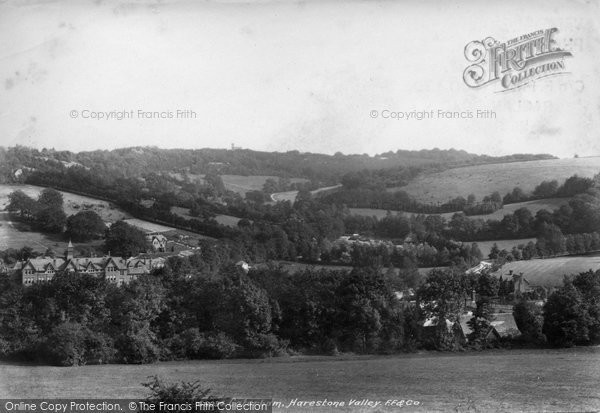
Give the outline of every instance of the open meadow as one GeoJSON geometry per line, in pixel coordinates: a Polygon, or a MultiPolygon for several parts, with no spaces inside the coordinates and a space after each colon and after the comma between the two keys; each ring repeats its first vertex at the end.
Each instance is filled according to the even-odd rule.
{"type": "Polygon", "coordinates": [[[600,172],[600,157],[587,157],[585,158],[575,158],[492,164],[455,168],[441,172],[424,174],[411,181],[407,186],[389,189],[390,191],[403,190],[410,194],[417,200],[423,202],[445,202],[458,196],[466,197],[472,193],[479,200],[497,190],[502,196],[517,186],[521,188],[526,192],[531,192],[541,181],[556,179],[561,184],[567,178],[575,174],[585,177],[592,177],[600,172]]]}
{"type": "MultiPolygon", "coordinates": [[[[215,219],[219,224],[232,227],[236,227],[241,218],[229,215],[219,214],[215,216],[215,219]]],[[[199,219],[189,214],[189,209],[181,207],[173,206],[171,208],[171,212],[183,218],[188,219],[199,219]]]]}
{"type": "Polygon", "coordinates": [[[510,251],[514,247],[522,244],[526,245],[530,242],[536,243],[537,239],[535,238],[528,238],[524,239],[517,239],[499,240],[481,241],[477,241],[478,246],[483,256],[484,260],[488,259],[488,256],[494,244],[498,244],[497,245],[500,250],[506,249],[504,250],[510,251]]]}
{"type": "Polygon", "coordinates": [[[580,256],[562,257],[516,261],[504,264],[494,275],[498,276],[503,275],[505,278],[511,269],[515,273],[523,273],[525,279],[530,283],[537,286],[544,286],[557,287],[562,285],[564,275],[573,275],[590,270],[596,271],[600,269],[600,256],[580,256]]]}
{"type": "MultiPolygon", "coordinates": [[[[21,190],[33,198],[37,198],[44,187],[29,185],[0,185],[0,250],[11,248],[18,249],[27,246],[38,252],[44,252],[49,248],[60,254],[66,249],[69,240],[60,235],[42,233],[31,229],[29,225],[13,220],[10,215],[5,209],[9,202],[8,195],[15,190],[21,190]]],[[[133,217],[110,202],[67,192],[61,191],[64,201],[64,210],[67,216],[72,215],[84,210],[91,210],[97,213],[106,223],[113,223],[121,219],[145,231],[162,233],[181,234],[192,239],[191,243],[195,245],[198,239],[214,239],[210,237],[186,231],[178,230],[172,227],[153,223],[133,217]]],[[[76,247],[101,247],[103,240],[95,240],[90,242],[78,243],[76,247]]],[[[233,221],[225,216],[222,221],[231,223],[233,221]]]]}
{"type": "MultiPolygon", "coordinates": [[[[128,218],[131,216],[120,209],[113,204],[106,201],[62,191],[58,191],[63,195],[64,205],[64,209],[67,216],[75,214],[83,210],[92,210],[98,214],[103,221],[113,223],[121,219],[128,218]]],[[[29,196],[36,199],[44,188],[39,186],[29,185],[12,185],[0,184],[0,211],[5,209],[9,202],[8,195],[17,190],[21,190],[29,196]]]]}
{"type": "Polygon", "coordinates": [[[306,356],[252,360],[197,361],[165,362],[152,365],[101,365],[72,368],[5,364],[0,364],[0,398],[76,397],[81,398],[144,398],[148,391],[139,384],[148,381],[149,376],[157,375],[167,381],[200,381],[216,395],[239,397],[272,398],[283,407],[275,406],[274,411],[298,412],[355,411],[363,412],[400,411],[435,412],[494,412],[498,411],[553,412],[572,412],[600,410],[600,347],[552,350],[501,350],[461,353],[424,353],[387,356],[306,356]],[[384,404],[388,400],[409,399],[420,402],[419,406],[401,408],[380,406],[374,409],[365,407],[317,408],[285,408],[293,399],[343,401],[368,399],[384,404]]]}
{"type": "MultiPolygon", "coordinates": [[[[299,191],[288,191],[284,192],[275,193],[271,195],[272,200],[276,202],[283,201],[287,201],[294,202],[299,191]]],[[[319,188],[315,190],[310,191],[313,196],[318,194],[322,192],[333,190],[341,187],[341,184],[332,186],[319,188]]]]}
{"type": "MultiPolygon", "coordinates": [[[[31,197],[37,198],[44,187],[29,185],[4,185],[0,186],[0,250],[11,248],[18,249],[27,246],[38,252],[44,252],[49,248],[60,254],[66,249],[69,240],[59,235],[41,233],[36,231],[30,231],[29,225],[12,220],[9,214],[5,209],[9,202],[8,195],[15,190],[21,190],[31,197]]],[[[92,210],[100,215],[105,222],[115,222],[120,219],[126,218],[130,216],[112,204],[105,201],[61,191],[64,199],[64,210],[67,215],[72,215],[83,210],[92,210]]],[[[98,247],[103,242],[100,240],[77,244],[79,247],[86,246],[98,247]]]]}
{"type": "MultiPolygon", "coordinates": [[[[226,189],[237,193],[244,197],[248,191],[262,190],[265,183],[268,179],[272,179],[278,181],[280,177],[269,175],[252,175],[248,176],[238,175],[221,175],[221,178],[226,189]]],[[[201,174],[187,174],[188,179],[203,184],[205,175],[201,174]]],[[[303,178],[289,178],[290,183],[301,183],[308,182],[308,180],[303,178]]],[[[184,176],[179,173],[170,172],[169,175],[179,180],[183,180],[184,176]]]]}
{"type": "MultiPolygon", "coordinates": [[[[486,220],[490,219],[501,220],[505,215],[514,213],[517,209],[526,208],[534,215],[541,209],[545,209],[551,212],[552,211],[569,202],[570,198],[550,198],[546,199],[543,199],[504,205],[502,208],[490,214],[476,215],[469,216],[469,218],[474,219],[480,218],[486,220]]],[[[350,212],[355,215],[366,216],[374,216],[379,219],[383,218],[387,215],[388,211],[383,209],[363,208],[349,208],[350,212]]],[[[448,220],[457,212],[455,212],[437,214],[448,220]]],[[[416,215],[413,213],[398,211],[390,211],[393,215],[403,213],[409,215],[416,215]]]]}

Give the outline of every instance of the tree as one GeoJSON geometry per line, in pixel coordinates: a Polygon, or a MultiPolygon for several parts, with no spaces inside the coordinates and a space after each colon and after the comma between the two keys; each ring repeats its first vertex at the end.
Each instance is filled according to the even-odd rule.
{"type": "Polygon", "coordinates": [[[562,232],[559,227],[553,224],[543,224],[542,226],[541,233],[537,241],[537,245],[538,249],[542,255],[556,255],[566,251],[566,240],[562,232]]]}
{"type": "Polygon", "coordinates": [[[115,338],[115,347],[118,351],[118,357],[125,363],[137,364],[153,362],[158,360],[160,352],[155,332],[152,327],[165,307],[166,291],[157,278],[150,275],[139,279],[120,288],[111,295],[109,305],[111,313],[111,324],[116,331],[113,334],[115,338]]]}
{"type": "Polygon", "coordinates": [[[555,179],[551,181],[544,181],[534,188],[533,195],[537,198],[550,198],[555,196],[558,189],[558,183],[555,179]]]}
{"type": "Polygon", "coordinates": [[[118,221],[111,226],[106,233],[105,245],[104,249],[114,255],[126,257],[134,256],[146,250],[146,237],[144,233],[138,229],[130,225],[123,221],[118,221]]]}
{"type": "Polygon", "coordinates": [[[245,196],[247,201],[252,203],[256,205],[262,205],[265,201],[265,193],[261,191],[254,190],[252,191],[248,191],[245,196]]]}
{"type": "Polygon", "coordinates": [[[513,306],[513,316],[518,329],[521,333],[524,340],[528,342],[539,343],[543,343],[546,339],[542,332],[544,319],[542,313],[542,309],[534,304],[525,300],[521,300],[513,306]]]}
{"type": "Polygon", "coordinates": [[[105,234],[106,227],[99,215],[93,211],[81,211],[74,215],[70,216],[67,220],[67,228],[66,233],[73,241],[82,242],[100,238],[105,234]]]}
{"type": "Polygon", "coordinates": [[[58,191],[54,189],[50,188],[45,188],[40,194],[38,198],[38,203],[41,208],[54,207],[58,207],[62,208],[63,204],[63,195],[58,191]]]}
{"type": "Polygon", "coordinates": [[[9,202],[7,206],[7,210],[14,213],[18,212],[20,217],[24,219],[31,219],[34,215],[37,208],[37,202],[22,191],[20,190],[16,190],[9,194],[9,202]]]}
{"type": "Polygon", "coordinates": [[[426,318],[434,317],[440,320],[444,320],[447,318],[454,321],[458,320],[458,315],[464,306],[464,298],[470,294],[473,288],[473,282],[463,272],[451,267],[450,269],[432,269],[427,276],[425,283],[419,289],[417,295],[420,302],[426,318]]]}
{"type": "Polygon", "coordinates": [[[480,342],[484,340],[491,327],[491,321],[493,321],[493,316],[491,306],[488,297],[481,297],[476,304],[476,308],[473,313],[473,317],[467,322],[472,331],[468,337],[470,341],[476,342],[480,342]]]}
{"type": "Polygon", "coordinates": [[[45,188],[41,193],[37,201],[37,210],[35,214],[35,220],[39,228],[44,232],[57,233],[63,232],[66,222],[67,217],[63,209],[63,196],[60,192],[50,188],[45,188]]]}
{"type": "Polygon", "coordinates": [[[497,243],[493,243],[493,244],[488,255],[488,258],[491,259],[497,259],[499,255],[500,251],[499,247],[498,247],[497,243]]]}
{"type": "Polygon", "coordinates": [[[63,210],[62,206],[51,206],[40,208],[36,214],[35,218],[38,226],[43,232],[56,233],[62,233],[64,229],[67,219],[66,215],[63,210]]]}
{"type": "Polygon", "coordinates": [[[272,322],[272,311],[268,296],[265,290],[261,288],[236,269],[228,268],[223,279],[213,282],[209,288],[214,304],[210,310],[215,329],[223,332],[232,338],[252,354],[269,354],[278,349],[278,343],[271,330],[272,322]]]}
{"type": "Polygon", "coordinates": [[[499,192],[497,191],[496,191],[492,193],[490,198],[492,203],[502,204],[502,198],[499,192]]]}
{"type": "Polygon", "coordinates": [[[544,322],[542,331],[550,343],[556,346],[565,347],[570,347],[576,344],[585,344],[589,339],[589,317],[581,294],[570,281],[567,281],[564,286],[552,294],[548,299],[543,308],[544,322]]]}

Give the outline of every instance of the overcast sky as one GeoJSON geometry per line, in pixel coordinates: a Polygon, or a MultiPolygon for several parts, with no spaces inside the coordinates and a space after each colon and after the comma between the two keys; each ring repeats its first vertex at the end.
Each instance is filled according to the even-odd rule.
{"type": "Polygon", "coordinates": [[[21,145],[78,151],[144,145],[190,148],[239,146],[258,150],[363,153],[375,154],[397,149],[452,148],[495,155],[514,153],[551,153],[558,156],[600,155],[600,2],[570,1],[331,1],[153,1],[14,1],[0,1],[0,146],[21,145]],[[533,31],[557,26],[556,43],[574,55],[565,60],[567,74],[545,78],[509,92],[496,93],[498,86],[470,89],[463,81],[463,71],[468,65],[463,53],[466,43],[491,36],[502,42],[533,31]],[[496,119],[452,119],[396,120],[382,118],[383,111],[475,111],[479,109],[495,111],[496,119]],[[138,110],[157,112],[195,111],[195,119],[139,119],[138,110]],[[83,117],[94,112],[133,111],[133,119],[97,120],[83,117]]]}

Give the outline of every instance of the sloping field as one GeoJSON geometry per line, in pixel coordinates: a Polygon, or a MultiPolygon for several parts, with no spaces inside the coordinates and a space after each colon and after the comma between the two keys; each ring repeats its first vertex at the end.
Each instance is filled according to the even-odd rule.
{"type": "Polygon", "coordinates": [[[600,269],[600,256],[582,256],[578,257],[562,257],[511,262],[506,264],[498,271],[494,275],[498,276],[503,275],[505,278],[511,269],[515,273],[523,273],[525,279],[533,285],[548,286],[552,286],[557,287],[562,285],[564,275],[573,275],[590,270],[596,271],[600,269]]]}
{"type": "MultiPolygon", "coordinates": [[[[13,221],[8,213],[4,211],[9,201],[7,196],[17,189],[36,199],[44,188],[30,185],[0,185],[0,250],[11,248],[19,249],[27,246],[38,252],[44,252],[49,248],[58,253],[62,253],[66,249],[68,242],[59,235],[47,234],[29,230],[29,226],[19,222],[13,221]]],[[[64,210],[67,215],[72,215],[83,210],[92,210],[99,214],[105,222],[115,222],[120,219],[129,217],[129,215],[108,202],[61,191],[64,199],[64,210]]],[[[103,243],[101,239],[96,241],[78,244],[77,246],[98,246],[103,243]]]]}
{"type": "Polygon", "coordinates": [[[168,383],[200,380],[203,388],[210,388],[214,395],[234,397],[273,398],[275,412],[478,412],[572,412],[597,411],[600,407],[600,347],[585,348],[528,350],[505,350],[459,353],[433,352],[387,356],[306,356],[253,360],[197,361],[164,362],[151,365],[114,365],[86,366],[73,368],[0,364],[0,397],[7,399],[28,398],[145,398],[149,392],[139,384],[148,381],[149,376],[157,375],[168,383]],[[344,402],[341,407],[298,407],[290,404],[294,399],[304,401],[327,401],[344,402]],[[376,408],[365,406],[347,406],[351,399],[379,402],[376,408]],[[420,402],[418,406],[389,406],[391,400],[411,400],[420,402]]]}
{"type": "MultiPolygon", "coordinates": [[[[43,253],[49,248],[60,254],[67,248],[68,240],[59,235],[49,234],[45,234],[38,232],[30,231],[27,225],[17,222],[12,221],[8,213],[3,210],[0,214],[0,250],[5,250],[11,248],[20,249],[26,246],[30,247],[35,251],[43,253]]],[[[103,242],[101,239],[84,243],[78,243],[75,247],[90,246],[99,247],[103,242]]]]}
{"type": "MultiPolygon", "coordinates": [[[[231,175],[221,175],[221,178],[226,189],[237,193],[245,197],[246,192],[257,190],[262,190],[267,179],[271,179],[278,181],[280,177],[274,176],[253,176],[231,175]]],[[[204,182],[204,174],[188,174],[189,179],[202,183],[204,182]]],[[[291,178],[288,180],[292,183],[299,183],[308,182],[308,180],[303,178],[291,178]]],[[[169,175],[177,179],[183,180],[182,174],[176,173],[170,173],[169,175]]]]}
{"type": "Polygon", "coordinates": [[[451,169],[446,171],[419,176],[405,187],[388,189],[392,191],[403,189],[421,202],[445,202],[457,196],[467,197],[472,192],[479,200],[497,190],[502,196],[512,190],[515,186],[519,186],[526,192],[531,192],[541,181],[556,179],[561,183],[567,178],[575,174],[580,176],[591,177],[600,172],[600,157],[589,157],[585,158],[574,158],[495,164],[481,165],[451,169]]]}
{"type": "MultiPolygon", "coordinates": [[[[283,201],[287,201],[294,202],[299,191],[288,191],[286,192],[275,193],[271,195],[272,200],[276,202],[283,201]]],[[[341,187],[341,184],[332,186],[319,188],[315,190],[310,191],[313,196],[321,192],[332,190],[341,187]]]]}
{"type": "MultiPolygon", "coordinates": [[[[215,216],[215,220],[220,224],[232,227],[236,227],[241,218],[235,217],[236,216],[224,215],[220,214],[215,216]]],[[[189,214],[189,209],[180,207],[171,207],[171,212],[186,219],[197,219],[197,217],[194,217],[189,214]]]]}
{"type": "MultiPolygon", "coordinates": [[[[64,202],[64,209],[67,216],[75,214],[83,210],[92,210],[98,214],[105,222],[115,222],[121,219],[130,217],[130,215],[119,209],[114,205],[109,202],[89,197],[66,192],[60,191],[63,196],[64,202]]],[[[4,210],[8,204],[8,195],[12,192],[19,190],[36,199],[44,187],[29,185],[0,185],[0,210],[4,210]]]]}
{"type": "MultiPolygon", "coordinates": [[[[549,198],[547,199],[537,200],[511,204],[504,205],[504,207],[490,214],[468,216],[472,218],[490,219],[501,220],[505,215],[514,213],[518,208],[528,208],[534,216],[539,210],[544,209],[552,211],[569,202],[570,198],[549,198]]],[[[387,215],[387,210],[367,208],[349,208],[352,214],[364,216],[376,216],[379,220],[387,215]]],[[[455,212],[438,214],[447,219],[451,219],[455,212]]],[[[392,214],[403,213],[400,211],[391,211],[392,214]]],[[[409,215],[414,213],[405,213],[409,215]]]]}
{"type": "Polygon", "coordinates": [[[131,218],[129,219],[123,220],[128,224],[136,227],[142,230],[150,233],[154,232],[158,233],[162,233],[172,231],[177,231],[175,228],[138,219],[136,218],[131,218]]]}
{"type": "MultiPolygon", "coordinates": [[[[514,213],[517,210],[521,208],[527,208],[534,215],[540,210],[545,209],[551,212],[563,205],[568,204],[570,198],[547,198],[549,199],[544,199],[504,205],[503,208],[498,210],[491,214],[483,215],[470,216],[470,218],[477,218],[501,220],[505,215],[514,213]]],[[[449,214],[450,218],[453,214],[449,214]]]]}
{"type": "Polygon", "coordinates": [[[525,239],[516,239],[504,240],[482,241],[477,241],[479,248],[483,255],[484,259],[487,259],[492,247],[495,242],[500,250],[506,249],[507,251],[511,251],[512,248],[521,244],[526,245],[531,241],[535,243],[538,240],[535,238],[527,238],[525,239]]]}
{"type": "MultiPolygon", "coordinates": [[[[246,192],[257,190],[262,190],[267,179],[273,179],[278,182],[279,177],[273,176],[252,176],[230,175],[222,175],[222,179],[227,189],[238,193],[244,197],[246,192]]],[[[298,178],[290,178],[290,183],[301,183],[308,182],[308,179],[298,178]]]]}

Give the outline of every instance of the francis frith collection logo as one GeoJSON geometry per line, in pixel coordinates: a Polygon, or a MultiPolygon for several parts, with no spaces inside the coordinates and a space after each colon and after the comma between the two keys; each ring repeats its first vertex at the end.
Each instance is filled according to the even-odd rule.
{"type": "Polygon", "coordinates": [[[550,76],[567,73],[564,59],[573,55],[557,47],[553,35],[559,30],[555,28],[549,28],[522,35],[501,43],[493,38],[488,37],[481,41],[472,41],[465,46],[464,54],[470,65],[464,70],[463,77],[465,84],[472,88],[477,88],[493,83],[499,83],[501,87],[499,91],[504,91],[518,88],[538,79],[550,76]]]}

